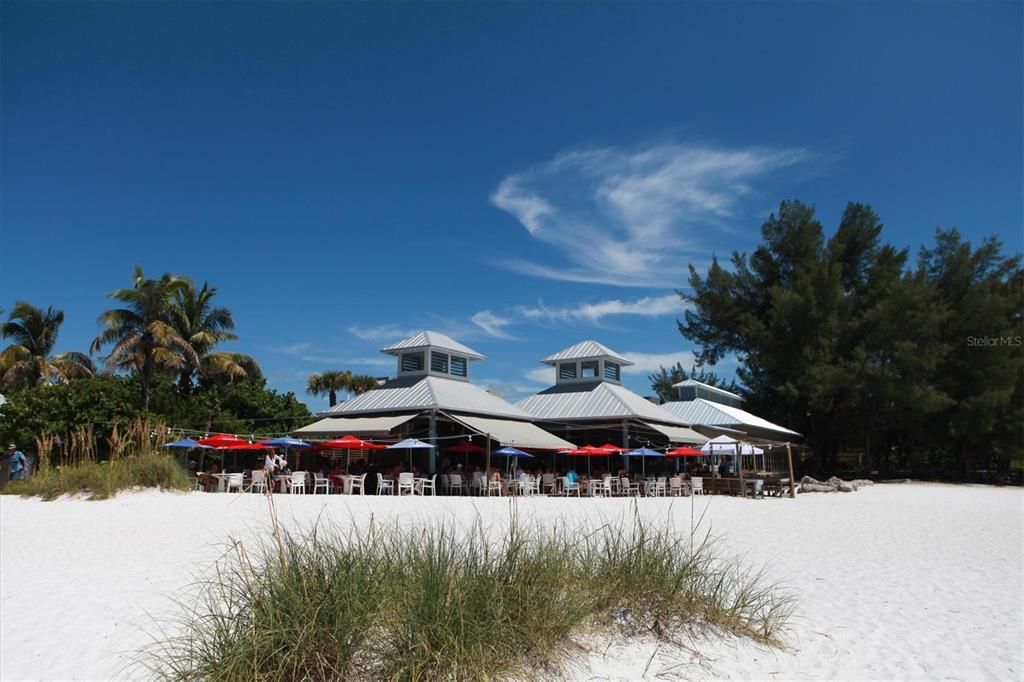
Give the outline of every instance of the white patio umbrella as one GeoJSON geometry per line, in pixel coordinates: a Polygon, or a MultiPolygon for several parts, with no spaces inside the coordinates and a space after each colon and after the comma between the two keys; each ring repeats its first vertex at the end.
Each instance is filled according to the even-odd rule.
{"type": "Polygon", "coordinates": [[[410,470],[412,467],[412,450],[417,449],[428,449],[436,447],[429,443],[413,438],[408,438],[397,443],[387,446],[387,449],[409,449],[410,470]]]}

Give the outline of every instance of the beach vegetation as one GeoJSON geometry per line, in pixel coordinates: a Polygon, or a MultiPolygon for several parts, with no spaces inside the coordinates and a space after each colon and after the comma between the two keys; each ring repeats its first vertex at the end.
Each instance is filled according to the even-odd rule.
{"type": "Polygon", "coordinates": [[[371,376],[354,374],[346,370],[330,370],[310,375],[307,380],[307,393],[316,396],[327,396],[331,408],[337,404],[337,394],[341,392],[347,392],[353,395],[359,395],[377,387],[377,379],[371,376]]]}
{"type": "Polygon", "coordinates": [[[94,376],[95,370],[91,357],[83,353],[73,352],[53,353],[64,318],[64,311],[50,307],[44,310],[20,300],[11,311],[8,320],[0,326],[0,336],[12,341],[0,354],[0,387],[7,391],[53,383],[66,383],[72,380],[94,376]]]}
{"type": "Polygon", "coordinates": [[[63,461],[55,458],[58,445],[56,436],[44,435],[36,441],[35,470],[29,479],[12,481],[1,491],[5,494],[40,497],[47,501],[64,495],[82,495],[89,499],[107,499],[122,491],[144,488],[185,491],[190,489],[193,481],[179,461],[169,454],[160,451],[154,440],[155,433],[166,431],[162,423],[140,419],[121,428],[115,426],[105,441],[107,458],[99,460],[96,439],[90,427],[81,426],[69,433],[60,444],[64,451],[63,461]]]}
{"type": "Polygon", "coordinates": [[[480,521],[470,528],[446,526],[424,528],[372,525],[343,534],[320,528],[302,535],[275,528],[253,553],[239,545],[211,579],[200,583],[199,605],[189,605],[173,636],[157,642],[139,659],[152,675],[165,680],[508,679],[548,678],[567,672],[585,653],[594,635],[646,636],[677,644],[696,631],[747,638],[769,646],[781,643],[793,602],[761,576],[719,556],[708,538],[695,544],[669,527],[655,528],[638,519],[592,529],[563,524],[541,529],[513,520],[510,528],[491,533],[480,521]]]}

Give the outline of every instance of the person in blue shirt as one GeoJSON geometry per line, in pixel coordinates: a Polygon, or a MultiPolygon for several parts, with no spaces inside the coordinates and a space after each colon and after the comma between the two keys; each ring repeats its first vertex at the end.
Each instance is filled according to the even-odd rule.
{"type": "Polygon", "coordinates": [[[570,487],[576,486],[577,479],[577,475],[574,469],[570,469],[567,473],[566,478],[568,482],[570,487]]]}
{"type": "Polygon", "coordinates": [[[21,480],[26,477],[27,469],[26,470],[27,459],[26,455],[17,449],[15,444],[10,444],[8,448],[8,455],[10,458],[10,480],[21,480]]]}

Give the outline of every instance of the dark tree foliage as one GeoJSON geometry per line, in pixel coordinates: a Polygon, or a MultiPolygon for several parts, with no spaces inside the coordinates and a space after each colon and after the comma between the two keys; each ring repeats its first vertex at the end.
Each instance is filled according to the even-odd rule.
{"type": "Polygon", "coordinates": [[[751,410],[803,432],[817,471],[834,473],[840,451],[855,450],[864,454],[865,465],[882,472],[897,469],[963,477],[980,467],[1006,468],[1021,457],[1024,434],[1022,430],[1022,312],[1024,301],[1020,256],[1004,257],[1000,242],[989,238],[976,250],[954,229],[937,231],[935,247],[921,250],[915,265],[909,264],[909,252],[881,243],[881,220],[868,206],[849,203],[833,236],[828,239],[811,206],[787,201],[762,226],[763,243],[752,254],[733,253],[728,269],[715,260],[704,277],[690,267],[691,294],[682,297],[694,305],[679,325],[682,335],[699,346],[698,363],[713,364],[732,353],[742,362],[737,374],[751,410]]]}
{"type": "MultiPolygon", "coordinates": [[[[29,388],[11,395],[0,410],[0,439],[31,449],[38,435],[44,433],[63,435],[82,425],[91,425],[102,449],[104,437],[109,434],[114,424],[127,424],[142,414],[138,407],[139,381],[137,377],[101,376],[63,384],[29,388]]],[[[250,434],[276,434],[290,431],[310,421],[311,413],[291,392],[282,393],[267,388],[262,379],[228,383],[201,384],[187,397],[181,395],[172,377],[158,374],[152,381],[149,414],[163,419],[168,426],[206,432],[226,432],[246,436],[250,434]]]]}

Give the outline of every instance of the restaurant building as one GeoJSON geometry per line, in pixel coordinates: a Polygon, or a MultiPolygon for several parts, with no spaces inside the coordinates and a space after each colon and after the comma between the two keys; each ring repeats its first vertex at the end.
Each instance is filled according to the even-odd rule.
{"type": "Polygon", "coordinates": [[[688,422],[624,387],[621,381],[622,369],[633,365],[630,360],[596,341],[587,339],[545,358],[541,361],[554,368],[555,384],[549,388],[518,402],[516,406],[533,417],[539,426],[568,440],[581,444],[601,445],[608,443],[627,449],[645,446],[659,448],[676,445],[705,443],[707,437],[689,428],[688,422]]]}
{"type": "Polygon", "coordinates": [[[321,419],[294,432],[297,437],[315,440],[325,440],[348,434],[369,438],[396,440],[416,438],[435,445],[435,449],[428,451],[428,471],[437,471],[438,455],[450,446],[471,441],[483,448],[509,446],[527,450],[560,450],[574,448],[572,443],[535,425],[531,413],[471,383],[471,364],[485,359],[484,355],[443,334],[433,331],[423,331],[381,349],[381,352],[396,357],[397,375],[377,388],[342,402],[318,415],[321,419]]]}
{"type": "Polygon", "coordinates": [[[677,389],[680,400],[665,403],[660,406],[678,418],[692,425],[694,429],[713,436],[725,433],[745,441],[782,443],[802,440],[801,434],[782,426],[775,424],[742,409],[743,397],[729,391],[691,379],[687,379],[672,386],[677,389]]]}

